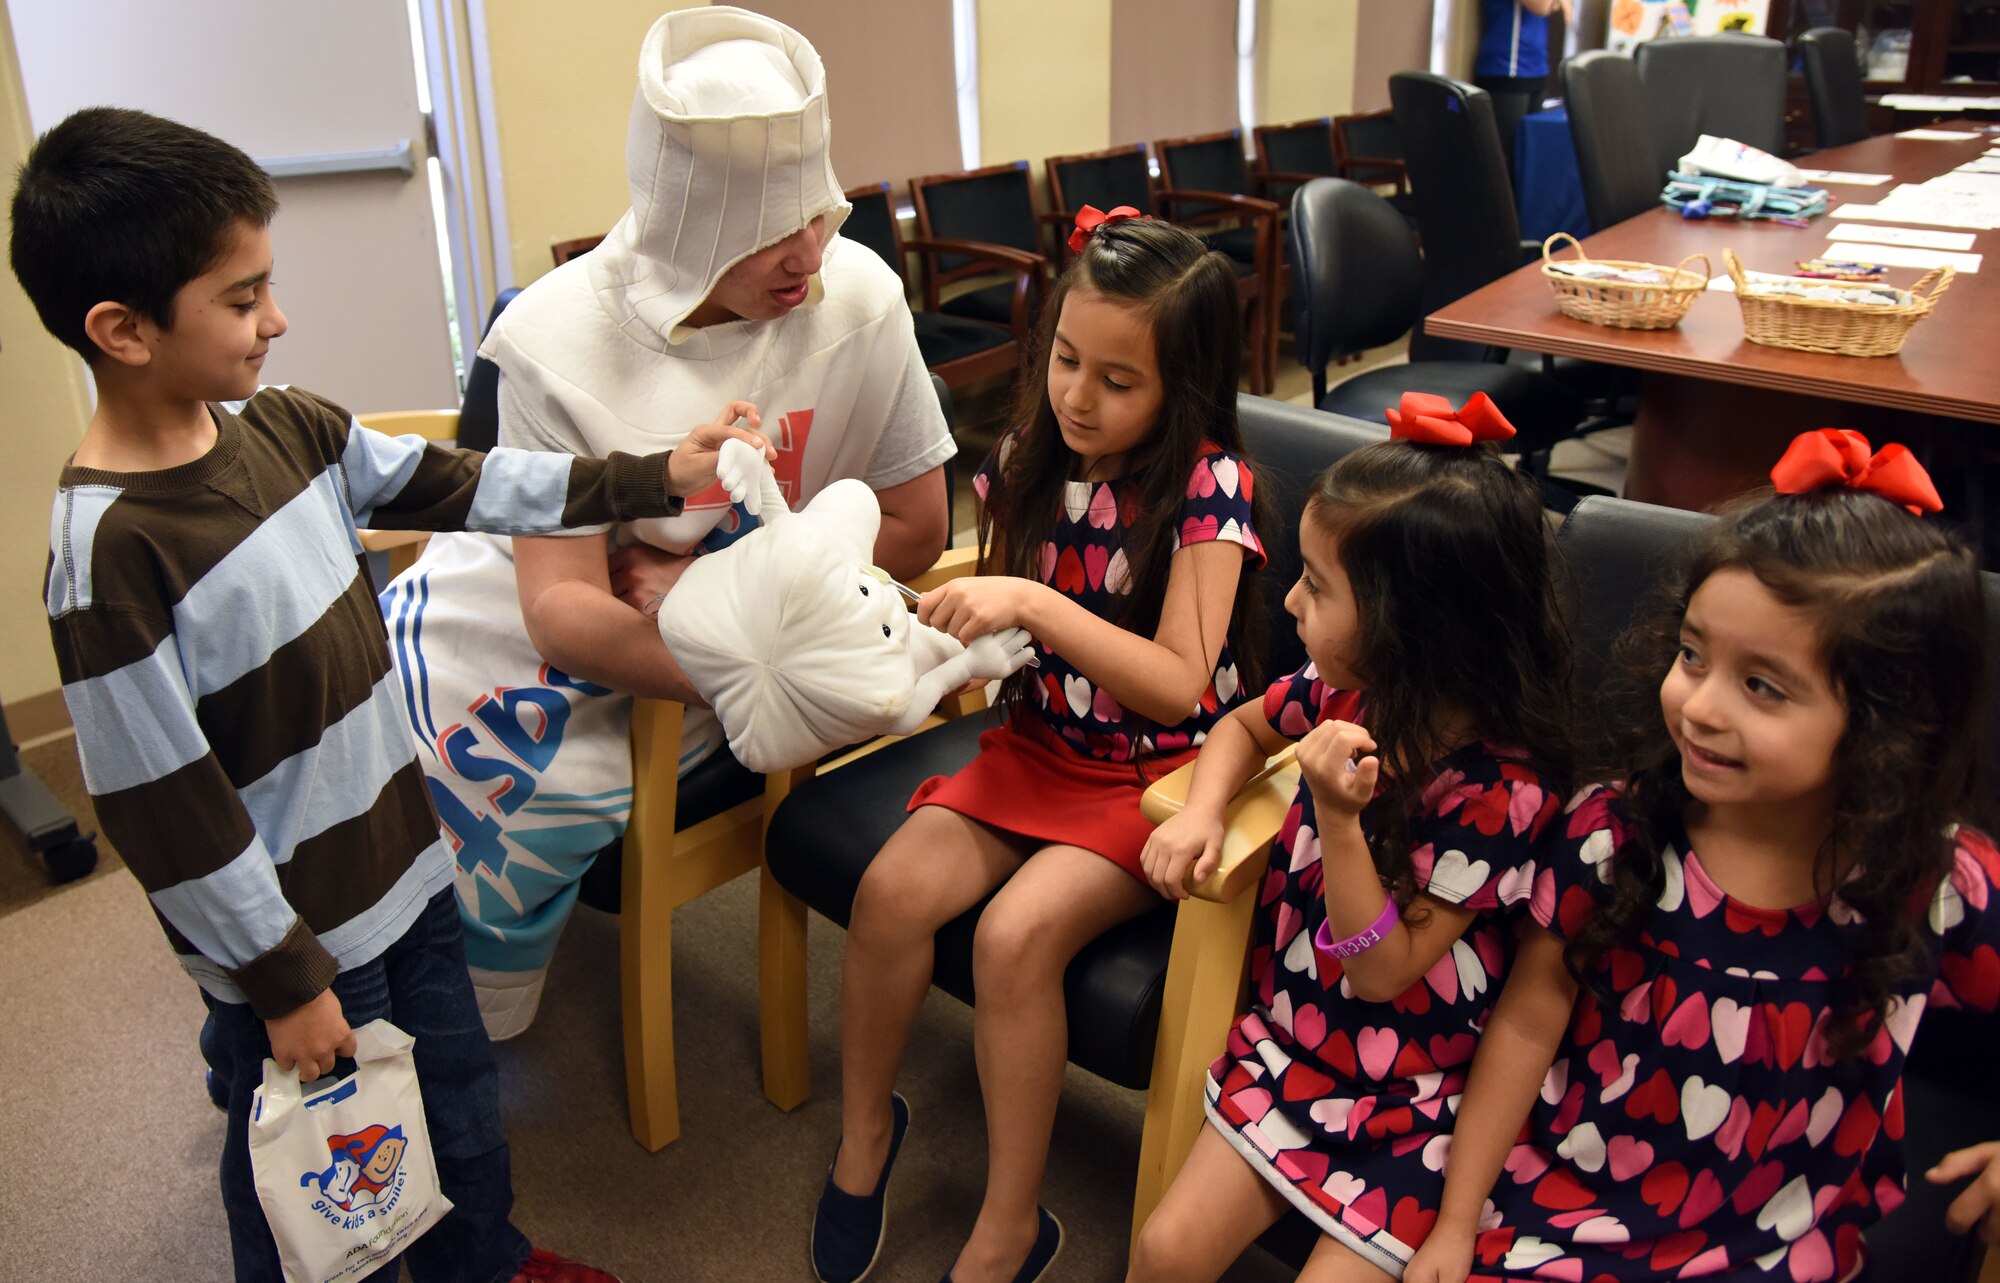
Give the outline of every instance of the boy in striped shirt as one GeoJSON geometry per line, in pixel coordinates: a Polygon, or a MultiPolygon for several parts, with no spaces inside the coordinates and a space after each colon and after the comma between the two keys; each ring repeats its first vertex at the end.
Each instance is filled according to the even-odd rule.
{"type": "Polygon", "coordinates": [[[405,1254],[417,1280],[606,1279],[610,1276],[530,1247],[507,1219],[513,1198],[493,1061],[465,969],[449,851],[414,754],[356,527],[550,534],[578,525],[671,515],[714,479],[715,451],[732,435],[769,450],[762,435],[729,425],[755,408],[736,402],[669,454],[595,459],[502,449],[483,456],[371,432],[316,395],[257,382],[269,346],[287,327],[272,297],[268,225],[277,205],[267,177],[243,152],[203,132],[129,109],[91,108],[74,114],[38,140],[22,169],[13,201],[12,266],[47,328],[86,359],[98,391],[96,410],[59,484],[52,521],[46,605],[83,768],[102,829],[144,887],[170,942],[209,1006],[201,1046],[229,1102],[221,1180],[238,1280],[278,1280],[280,1263],[250,1175],[246,1122],[266,1055],[310,1081],[355,1049],[350,1026],[387,1016],[411,1035],[442,1187],[456,1208],[405,1254]]]}

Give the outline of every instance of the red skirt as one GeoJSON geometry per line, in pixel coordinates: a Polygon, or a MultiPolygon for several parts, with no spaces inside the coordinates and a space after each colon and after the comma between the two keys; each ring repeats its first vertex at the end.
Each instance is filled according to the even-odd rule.
{"type": "Polygon", "coordinates": [[[940,806],[1002,830],[1047,843],[1072,845],[1096,852],[1144,883],[1140,854],[1155,825],[1141,814],[1140,803],[1147,785],[1198,756],[1198,748],[1146,758],[1144,781],[1132,762],[1108,762],[1080,755],[1032,713],[980,734],[978,755],[954,775],[932,777],[919,786],[906,807],[940,806]]]}

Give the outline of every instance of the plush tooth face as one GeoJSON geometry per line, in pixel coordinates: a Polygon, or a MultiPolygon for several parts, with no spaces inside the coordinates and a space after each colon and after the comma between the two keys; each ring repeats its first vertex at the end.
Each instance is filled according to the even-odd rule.
{"type": "Polygon", "coordinates": [[[780,517],[724,549],[699,558],[690,566],[660,612],[661,633],[687,677],[717,711],[737,758],[755,771],[784,769],[812,760],[832,748],[880,734],[909,704],[917,677],[909,650],[910,616],[901,594],[869,573],[880,516],[873,492],[859,481],[841,481],[824,490],[801,512],[780,517]]]}

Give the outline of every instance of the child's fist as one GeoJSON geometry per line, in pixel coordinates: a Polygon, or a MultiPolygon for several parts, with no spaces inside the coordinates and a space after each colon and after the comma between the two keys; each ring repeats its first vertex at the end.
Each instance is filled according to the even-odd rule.
{"type": "Polygon", "coordinates": [[[337,1056],[353,1056],[357,1043],[335,993],[329,988],[291,1012],[266,1022],[273,1059],[282,1070],[296,1069],[302,1082],[309,1082],[332,1071],[337,1056]]]}
{"type": "Polygon", "coordinates": [[[1140,857],[1142,869],[1149,884],[1163,897],[1176,901],[1189,898],[1188,884],[1198,884],[1211,874],[1219,861],[1225,829],[1223,818],[1212,813],[1184,810],[1160,824],[1149,837],[1140,857]]]}
{"type": "Polygon", "coordinates": [[[1352,723],[1336,720],[1317,725],[1298,745],[1297,761],[1320,812],[1332,811],[1352,817],[1359,815],[1373,797],[1380,770],[1379,759],[1371,755],[1377,746],[1366,730],[1352,723]]]}
{"type": "Polygon", "coordinates": [[[667,462],[667,488],[670,494],[685,497],[698,493],[716,480],[719,450],[726,441],[737,440],[745,442],[769,460],[774,460],[777,454],[764,436],[754,430],[762,424],[755,404],[743,401],[731,401],[712,422],[696,426],[669,455],[667,462]],[[734,426],[739,417],[747,422],[748,428],[734,426]]]}

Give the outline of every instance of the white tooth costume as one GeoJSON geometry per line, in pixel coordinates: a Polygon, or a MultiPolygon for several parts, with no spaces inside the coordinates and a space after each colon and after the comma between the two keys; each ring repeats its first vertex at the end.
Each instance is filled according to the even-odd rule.
{"type": "MultiPolygon", "coordinates": [[[[871,252],[834,235],[849,210],[831,168],[824,70],[811,44],[784,24],[735,8],[713,6],[668,13],[644,40],[625,157],[633,204],[599,247],[534,282],[504,311],[481,350],[500,366],[500,443],[584,455],[668,449],[733,398],[755,401],[779,456],[775,469],[786,500],[798,506],[841,477],[883,490],[925,475],[955,453],[915,341],[899,278],[871,252]],[[782,317],[690,328],[682,324],[732,265],[808,226],[823,217],[823,264],[803,303],[782,317]]],[[[490,1034],[501,1039],[525,1030],[537,1007],[546,966],[593,854],[622,834],[630,806],[629,699],[547,666],[526,638],[509,541],[474,534],[435,537],[419,562],[383,591],[394,655],[431,793],[458,854],[457,885],[473,977],[490,1034]]],[[[641,541],[674,551],[721,546],[740,533],[741,515],[719,489],[691,499],[681,517],[617,526],[613,544],[641,541]]],[[[683,776],[722,741],[713,717],[691,711],[683,742],[683,776]]]]}

